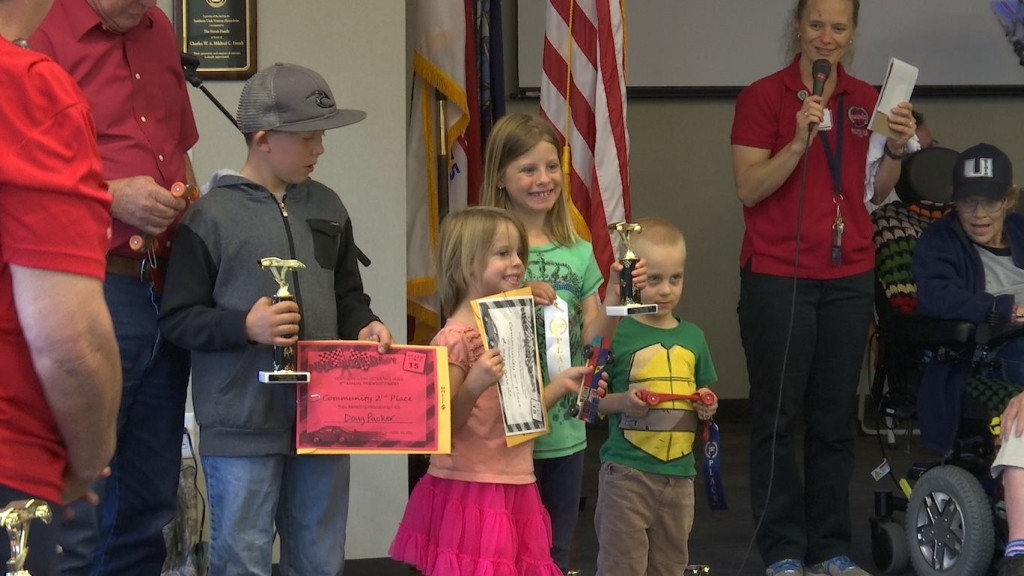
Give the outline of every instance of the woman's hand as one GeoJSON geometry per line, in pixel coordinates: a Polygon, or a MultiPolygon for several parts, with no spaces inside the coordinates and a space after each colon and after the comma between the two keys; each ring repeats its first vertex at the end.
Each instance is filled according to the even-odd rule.
{"type": "Polygon", "coordinates": [[[1024,435],[1024,392],[1011,398],[1001,415],[1000,423],[1001,431],[1001,437],[1004,441],[1009,438],[1011,433],[1017,437],[1024,435]]]}
{"type": "Polygon", "coordinates": [[[915,120],[912,115],[913,107],[910,102],[901,102],[892,109],[888,117],[888,124],[889,130],[896,135],[887,139],[886,145],[891,153],[895,155],[901,155],[905,152],[906,146],[909,141],[916,133],[917,125],[915,120]]]}
{"type": "Polygon", "coordinates": [[[820,96],[809,96],[804,99],[801,107],[796,116],[796,131],[793,140],[789,146],[801,154],[809,145],[814,140],[809,137],[824,120],[825,116],[824,107],[824,99],[820,96]]]}

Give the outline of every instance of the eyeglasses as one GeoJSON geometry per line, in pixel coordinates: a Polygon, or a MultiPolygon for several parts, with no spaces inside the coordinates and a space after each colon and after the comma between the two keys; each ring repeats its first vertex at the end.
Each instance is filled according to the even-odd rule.
{"type": "Polygon", "coordinates": [[[955,201],[956,210],[970,215],[976,213],[980,209],[983,213],[992,214],[996,213],[1002,209],[1004,205],[1004,199],[993,199],[977,196],[966,198],[955,201]]]}

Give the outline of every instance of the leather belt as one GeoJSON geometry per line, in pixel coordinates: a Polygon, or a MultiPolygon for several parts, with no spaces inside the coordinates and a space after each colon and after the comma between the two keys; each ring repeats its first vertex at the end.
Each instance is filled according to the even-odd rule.
{"type": "Polygon", "coordinates": [[[152,282],[152,275],[151,273],[152,267],[146,258],[138,259],[112,254],[107,254],[106,259],[106,273],[128,276],[137,279],[142,282],[152,282]]]}

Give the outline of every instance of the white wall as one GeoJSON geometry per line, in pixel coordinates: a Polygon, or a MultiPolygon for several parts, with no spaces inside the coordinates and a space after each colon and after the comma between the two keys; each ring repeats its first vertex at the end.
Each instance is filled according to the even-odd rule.
{"type": "MultiPolygon", "coordinates": [[[[381,2],[373,0],[259,1],[257,19],[259,67],[281,62],[300,64],[318,71],[332,87],[339,106],[365,110],[369,117],[361,123],[328,132],[323,154],[314,177],[337,190],[353,217],[357,242],[374,264],[362,274],[374,308],[401,342],[405,337],[405,155],[407,60],[405,2],[381,2]]],[[[407,497],[407,458],[403,456],[367,456],[354,458],[346,557],[353,559],[385,556],[388,545],[400,519],[407,497]]],[[[200,90],[190,87],[190,97],[201,137],[192,154],[198,180],[204,183],[212,171],[219,168],[240,168],[246,153],[242,137],[200,90]]],[[[204,84],[232,114],[236,109],[242,82],[208,81],[204,84]]],[[[160,8],[173,15],[173,0],[159,0],[160,8]]]]}

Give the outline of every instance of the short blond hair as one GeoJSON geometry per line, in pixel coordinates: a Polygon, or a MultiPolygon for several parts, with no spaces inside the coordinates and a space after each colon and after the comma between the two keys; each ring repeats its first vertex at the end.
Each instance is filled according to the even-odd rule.
{"type": "Polygon", "coordinates": [[[641,244],[645,243],[656,246],[678,246],[682,248],[684,259],[686,245],[684,236],[680,230],[673,224],[667,220],[661,218],[651,217],[637,220],[635,223],[641,226],[641,232],[631,236],[631,242],[635,242],[641,244]]]}
{"type": "Polygon", "coordinates": [[[441,224],[436,263],[437,275],[437,290],[442,315],[449,316],[467,295],[472,279],[481,276],[487,261],[487,255],[502,224],[510,226],[519,233],[519,255],[525,269],[529,251],[528,238],[523,224],[509,211],[496,207],[477,206],[450,213],[441,224]]]}

